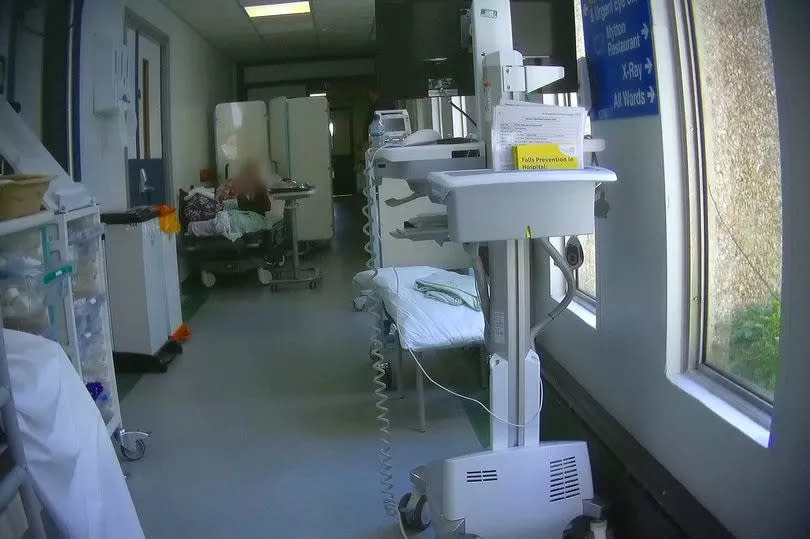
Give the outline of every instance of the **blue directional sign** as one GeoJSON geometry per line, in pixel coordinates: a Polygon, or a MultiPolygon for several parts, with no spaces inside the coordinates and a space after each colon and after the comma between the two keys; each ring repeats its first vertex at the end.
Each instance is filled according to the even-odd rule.
{"type": "Polygon", "coordinates": [[[633,117],[659,114],[658,93],[654,61],[652,28],[649,0],[582,0],[582,12],[586,54],[588,61],[593,107],[591,118],[599,120],[604,119],[633,117]]]}

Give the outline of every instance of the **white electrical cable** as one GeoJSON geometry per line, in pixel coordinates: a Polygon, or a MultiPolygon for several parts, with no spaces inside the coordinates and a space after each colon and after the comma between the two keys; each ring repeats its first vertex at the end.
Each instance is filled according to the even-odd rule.
{"type": "MultiPolygon", "coordinates": [[[[368,310],[372,315],[373,319],[370,354],[374,362],[373,366],[374,370],[373,382],[374,386],[375,406],[378,412],[376,418],[380,424],[380,447],[378,451],[379,459],[380,489],[385,513],[396,520],[402,539],[408,539],[402,521],[393,491],[394,487],[392,468],[391,438],[389,410],[386,405],[388,398],[386,392],[387,386],[384,380],[386,373],[384,365],[385,358],[382,352],[383,344],[380,337],[382,332],[380,325],[382,321],[382,300],[378,299],[376,291],[372,285],[368,298],[368,310]]],[[[372,284],[379,270],[376,266],[376,236],[375,218],[373,214],[373,190],[375,182],[374,162],[378,151],[389,145],[385,144],[374,151],[371,155],[367,169],[368,182],[365,191],[367,202],[362,211],[367,220],[362,231],[369,237],[369,241],[365,244],[364,249],[370,256],[366,266],[373,271],[371,279],[372,284]]]]}
{"type": "MultiPolygon", "coordinates": [[[[544,390],[542,378],[540,378],[540,396],[538,409],[535,413],[526,423],[520,424],[511,422],[497,415],[482,402],[474,398],[456,392],[446,387],[433,379],[423,366],[412,349],[408,347],[408,351],[418,367],[427,379],[437,387],[456,397],[476,404],[486,411],[492,417],[496,420],[511,427],[520,428],[528,427],[536,421],[540,415],[542,411],[544,400],[544,390]]],[[[396,297],[399,298],[400,283],[399,276],[396,267],[392,267],[396,281],[396,297]]],[[[396,302],[398,310],[399,301],[396,302]]],[[[398,319],[398,313],[395,318],[398,319]]]]}
{"type": "Polygon", "coordinates": [[[446,387],[439,383],[430,376],[419,361],[412,350],[408,349],[409,352],[419,368],[426,378],[437,387],[452,395],[465,400],[475,403],[487,412],[492,417],[498,421],[512,427],[523,428],[530,426],[538,418],[542,411],[544,398],[544,391],[542,377],[540,380],[540,400],[538,408],[536,412],[526,423],[520,424],[513,423],[497,415],[490,409],[480,401],[474,398],[460,394],[446,387]]]}
{"type": "Polygon", "coordinates": [[[404,528],[403,524],[402,519],[399,514],[399,510],[397,510],[397,515],[396,519],[398,524],[399,530],[402,537],[402,539],[408,539],[408,536],[404,528]]]}
{"type": "Polygon", "coordinates": [[[539,240],[541,245],[562,273],[566,281],[567,287],[564,298],[557,305],[546,317],[533,327],[531,328],[529,337],[532,350],[535,350],[537,337],[545,328],[550,323],[566,310],[573,299],[576,292],[576,283],[573,271],[562,254],[553,246],[547,238],[540,238],[539,240]]]}

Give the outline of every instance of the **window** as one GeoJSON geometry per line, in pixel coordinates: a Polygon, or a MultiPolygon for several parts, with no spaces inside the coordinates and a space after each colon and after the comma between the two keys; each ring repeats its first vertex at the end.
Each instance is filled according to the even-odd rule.
{"type": "MultiPolygon", "coordinates": [[[[595,234],[579,237],[585,256],[583,265],[576,271],[576,279],[579,299],[590,307],[595,307],[597,295],[596,262],[596,241],[595,234]]],[[[577,59],[585,56],[584,34],[582,20],[582,5],[580,1],[574,0],[574,13],[576,40],[576,47],[577,59]]],[[[568,102],[575,106],[578,102],[577,94],[571,94],[568,102]]],[[[591,125],[589,117],[586,121],[586,135],[591,135],[591,125]]]]}
{"type": "Polygon", "coordinates": [[[466,137],[468,133],[467,130],[467,120],[464,114],[467,113],[466,106],[466,101],[464,97],[451,97],[450,100],[452,109],[453,129],[453,137],[466,137]]]}
{"type": "MultiPolygon", "coordinates": [[[[578,236],[584,251],[584,263],[575,273],[575,278],[577,285],[577,294],[573,308],[576,313],[595,327],[595,317],[597,297],[596,239],[595,234],[578,236]]],[[[585,54],[584,35],[582,21],[582,12],[580,0],[574,0],[574,13],[577,57],[582,58],[585,54]]],[[[577,93],[561,93],[561,94],[541,96],[544,103],[565,106],[577,106],[579,101],[577,93]]],[[[554,266],[552,272],[552,296],[556,299],[561,299],[565,292],[564,283],[561,272],[554,266]]],[[[591,135],[591,126],[590,119],[586,118],[585,135],[591,135]]],[[[562,250],[569,237],[565,237],[556,247],[562,250]]],[[[537,99],[533,96],[529,99],[537,99]]]]}
{"type": "Polygon", "coordinates": [[[585,258],[583,264],[576,272],[576,278],[577,288],[582,299],[595,301],[597,297],[596,268],[596,248],[595,235],[588,235],[579,237],[584,253],[585,258]]]}
{"type": "Polygon", "coordinates": [[[443,132],[443,115],[441,99],[439,98],[430,98],[431,110],[431,123],[432,129],[436,130],[441,135],[443,132]]]}
{"type": "Polygon", "coordinates": [[[764,0],[690,0],[685,13],[689,38],[688,62],[692,70],[687,84],[692,86],[697,172],[690,188],[693,285],[698,306],[692,318],[692,365],[749,400],[769,410],[780,364],[782,245],[780,152],[772,61],[764,0]]]}

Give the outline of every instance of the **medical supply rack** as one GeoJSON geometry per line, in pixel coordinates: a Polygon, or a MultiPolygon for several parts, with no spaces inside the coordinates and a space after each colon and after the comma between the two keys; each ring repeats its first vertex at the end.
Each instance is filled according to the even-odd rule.
{"type": "Polygon", "coordinates": [[[101,391],[93,396],[101,413],[109,435],[117,438],[122,455],[129,460],[138,460],[144,456],[146,449],[143,439],[147,433],[125,430],[123,426],[112,352],[112,337],[107,296],[107,282],[103,243],[103,230],[98,206],[92,205],[67,212],[42,211],[36,214],[0,223],[0,238],[20,233],[38,231],[41,243],[41,260],[44,268],[60,268],[45,275],[60,279],[61,305],[49,304],[49,315],[52,325],[56,323],[56,309],[63,309],[61,315],[62,329],[49,336],[60,342],[83,382],[100,384],[101,391]],[[80,274],[88,270],[94,272],[89,278],[80,274]],[[80,285],[78,279],[84,279],[85,284],[80,285]],[[92,369],[88,363],[93,360],[92,369]],[[92,286],[87,286],[88,279],[92,286]]]}

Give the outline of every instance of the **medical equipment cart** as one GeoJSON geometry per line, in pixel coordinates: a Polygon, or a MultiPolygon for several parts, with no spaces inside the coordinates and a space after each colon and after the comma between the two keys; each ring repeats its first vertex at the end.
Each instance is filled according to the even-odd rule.
{"type": "Polygon", "coordinates": [[[112,355],[110,322],[107,304],[106,275],[102,246],[103,226],[100,222],[98,206],[91,206],[61,213],[46,211],[0,223],[0,255],[4,263],[4,279],[0,281],[0,292],[6,308],[7,326],[44,336],[61,343],[72,364],[85,384],[98,407],[110,435],[116,437],[123,456],[131,461],[142,458],[146,449],[143,439],[147,433],[126,431],[123,426],[112,355]]]}
{"type": "Polygon", "coordinates": [[[158,213],[151,207],[140,207],[114,212],[105,212],[100,218],[106,226],[105,232],[104,253],[106,260],[109,291],[109,309],[111,314],[113,336],[112,347],[117,368],[121,371],[150,372],[166,372],[168,365],[182,350],[182,344],[170,338],[181,326],[182,318],[176,243],[175,233],[165,233],[160,229],[158,213]]]}
{"type": "Polygon", "coordinates": [[[318,188],[304,184],[292,184],[288,187],[277,187],[268,190],[275,199],[285,201],[286,205],[285,209],[291,232],[291,240],[292,256],[290,267],[273,270],[273,279],[271,287],[276,290],[279,285],[303,283],[307,283],[310,288],[314,289],[320,286],[322,279],[321,271],[317,268],[302,268],[300,263],[299,240],[299,210],[303,199],[308,199],[317,193],[318,188]]]}
{"type": "MultiPolygon", "coordinates": [[[[490,449],[428,463],[411,471],[412,490],[393,505],[390,431],[380,374],[375,377],[378,416],[381,426],[381,487],[387,514],[398,513],[402,526],[420,531],[433,524],[437,537],[561,537],[570,522],[579,517],[604,518],[604,508],[596,502],[587,443],[583,441],[540,442],[540,416],[543,401],[540,357],[535,350],[535,339],[544,328],[565,310],[576,292],[573,270],[582,263],[581,249],[564,257],[548,239],[594,232],[593,199],[597,184],[617,181],[614,172],[596,167],[567,170],[498,170],[492,142],[493,111],[500,106],[515,106],[519,113],[532,113],[524,96],[564,77],[563,67],[524,65],[523,55],[513,49],[510,1],[506,0],[473,0],[470,18],[477,104],[476,116],[483,148],[489,150],[485,163],[465,170],[450,159],[436,159],[440,150],[428,144],[410,147],[395,144],[378,152],[387,161],[381,168],[373,157],[369,169],[369,190],[381,179],[406,177],[413,192],[447,208],[444,213],[396,231],[399,238],[462,242],[471,252],[484,319],[490,374],[490,449]],[[531,243],[534,239],[566,277],[566,295],[548,315],[531,326],[531,243]],[[488,266],[486,270],[479,251],[488,247],[488,266]],[[388,165],[395,163],[403,170],[394,172],[388,165]]],[[[381,373],[380,341],[377,329],[372,339],[375,368],[381,373]]],[[[419,370],[425,371],[417,357],[412,354],[419,370]]],[[[372,263],[377,259],[371,247],[372,263]]]]}
{"type": "Polygon", "coordinates": [[[53,245],[62,260],[72,261],[73,269],[69,291],[66,296],[69,340],[68,354],[94,397],[110,434],[116,436],[123,456],[130,460],[138,460],[144,456],[146,449],[144,440],[149,434],[139,431],[127,431],[123,425],[112,351],[112,336],[106,266],[103,244],[105,228],[100,219],[99,206],[92,205],[87,207],[56,214],[59,235],[53,245]]]}
{"type": "MultiPolygon", "coordinates": [[[[145,453],[144,433],[127,431],[123,428],[111,350],[110,318],[107,303],[106,267],[102,249],[103,235],[98,206],[82,184],[74,181],[42,144],[40,139],[6,101],[0,99],[0,152],[16,171],[34,170],[54,177],[42,200],[46,211],[10,220],[0,222],[0,250],[7,255],[16,253],[17,265],[30,275],[31,265],[41,268],[38,279],[27,278],[3,291],[3,297],[24,314],[34,312],[44,323],[42,329],[50,332],[47,336],[61,343],[81,378],[92,385],[88,388],[98,405],[110,435],[115,435],[125,458],[138,459],[145,453]],[[41,304],[45,309],[31,309],[41,304]]],[[[10,328],[11,312],[4,310],[6,322],[10,328]]]]}

